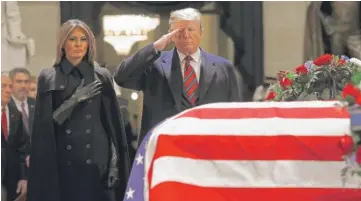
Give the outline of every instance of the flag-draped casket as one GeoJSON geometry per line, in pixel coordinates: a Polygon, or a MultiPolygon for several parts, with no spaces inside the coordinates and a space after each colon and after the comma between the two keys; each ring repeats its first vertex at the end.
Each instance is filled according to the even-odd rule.
{"type": "Polygon", "coordinates": [[[350,134],[350,117],[348,111],[337,106],[339,102],[327,101],[310,101],[308,102],[264,102],[242,103],[219,103],[205,105],[188,110],[164,121],[155,127],[147,136],[139,149],[135,160],[124,200],[139,201],[278,201],[361,201],[361,177],[357,174],[346,173],[341,177],[341,172],[347,166],[343,159],[339,146],[341,139],[350,134]]]}

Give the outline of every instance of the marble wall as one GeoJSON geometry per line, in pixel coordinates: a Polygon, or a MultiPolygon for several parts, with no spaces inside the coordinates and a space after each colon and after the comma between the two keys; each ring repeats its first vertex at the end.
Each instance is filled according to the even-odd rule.
{"type": "Polygon", "coordinates": [[[306,14],[308,2],[296,1],[291,2],[283,1],[276,2],[266,1],[263,2],[264,38],[264,62],[265,76],[271,76],[275,77],[276,73],[280,70],[287,69],[285,70],[292,69],[303,63],[303,54],[304,32],[306,14]]]}

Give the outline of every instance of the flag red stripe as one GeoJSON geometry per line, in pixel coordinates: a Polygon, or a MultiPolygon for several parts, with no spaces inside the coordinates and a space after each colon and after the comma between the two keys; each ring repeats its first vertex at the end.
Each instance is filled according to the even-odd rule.
{"type": "Polygon", "coordinates": [[[290,136],[219,136],[179,135],[175,136],[165,135],[160,135],[158,139],[158,144],[154,160],[162,156],[177,156],[197,159],[214,160],[306,160],[329,161],[342,161],[340,149],[338,147],[341,137],[300,136],[302,137],[290,136]]]}
{"type": "Polygon", "coordinates": [[[274,117],[285,118],[349,118],[349,115],[347,111],[342,111],[336,108],[198,108],[189,111],[177,117],[178,118],[187,117],[191,117],[205,119],[229,119],[252,118],[270,118],[274,117]]]}
{"type": "Polygon", "coordinates": [[[150,191],[150,201],[224,201],[300,201],[361,201],[361,189],[343,189],[321,188],[245,188],[218,188],[200,187],[174,182],[168,182],[157,185],[150,191]]]}

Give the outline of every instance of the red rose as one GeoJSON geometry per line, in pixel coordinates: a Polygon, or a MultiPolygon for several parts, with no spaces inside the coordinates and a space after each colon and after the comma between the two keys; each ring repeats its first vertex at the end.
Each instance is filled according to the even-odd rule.
{"type": "Polygon", "coordinates": [[[360,96],[361,93],[360,92],[355,86],[349,83],[344,87],[342,94],[343,98],[345,98],[349,95],[356,98],[360,96]]]}
{"type": "Polygon", "coordinates": [[[281,79],[280,82],[280,86],[284,89],[285,89],[290,86],[292,85],[292,83],[290,79],[286,77],[285,77],[281,79]]]}
{"type": "Polygon", "coordinates": [[[341,150],[343,155],[349,154],[353,150],[354,144],[353,140],[350,135],[345,135],[341,138],[340,142],[339,147],[341,150]]]}
{"type": "Polygon", "coordinates": [[[333,58],[334,57],[330,54],[325,54],[321,56],[314,60],[313,63],[318,66],[321,66],[329,64],[333,58]]]}
{"type": "Polygon", "coordinates": [[[338,62],[339,67],[340,66],[345,64],[345,60],[344,59],[340,59],[338,62]]]}
{"type": "Polygon", "coordinates": [[[272,100],[276,97],[276,93],[274,91],[270,91],[267,96],[266,99],[267,100],[272,100]]]}
{"type": "Polygon", "coordinates": [[[299,66],[298,66],[295,70],[297,74],[307,74],[308,72],[308,71],[304,64],[299,66]]]}

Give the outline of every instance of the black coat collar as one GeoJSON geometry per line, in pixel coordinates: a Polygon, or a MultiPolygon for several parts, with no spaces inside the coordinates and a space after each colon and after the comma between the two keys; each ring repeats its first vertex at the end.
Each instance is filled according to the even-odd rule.
{"type": "MultiPolygon", "coordinates": [[[[45,69],[43,73],[45,74],[44,80],[42,80],[38,83],[38,87],[39,87],[38,93],[41,93],[54,90],[61,91],[65,90],[66,87],[68,83],[67,76],[73,70],[73,66],[72,65],[68,60],[64,59],[60,62],[60,63],[51,68],[47,69],[45,69]],[[62,65],[63,63],[64,61],[64,65],[62,65]]],[[[100,68],[98,65],[92,65],[86,62],[87,61],[82,61],[78,66],[80,72],[85,78],[86,76],[85,84],[87,84],[93,81],[94,79],[95,70],[95,66],[98,68],[100,68]]]]}

